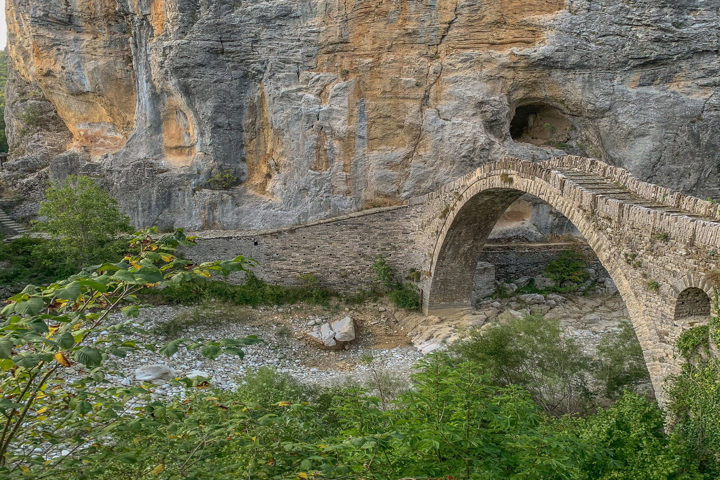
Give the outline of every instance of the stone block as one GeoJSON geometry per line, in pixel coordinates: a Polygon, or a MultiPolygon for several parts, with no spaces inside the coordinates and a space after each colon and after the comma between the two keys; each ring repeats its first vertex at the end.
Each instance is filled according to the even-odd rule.
{"type": "Polygon", "coordinates": [[[494,293],[496,289],[495,278],[495,265],[482,261],[477,263],[473,280],[472,304],[475,305],[479,303],[484,298],[494,293]]]}

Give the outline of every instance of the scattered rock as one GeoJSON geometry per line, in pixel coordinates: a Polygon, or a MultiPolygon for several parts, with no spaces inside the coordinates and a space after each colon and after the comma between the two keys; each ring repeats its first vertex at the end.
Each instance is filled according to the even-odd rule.
{"type": "Polygon", "coordinates": [[[533,277],[535,287],[540,290],[549,288],[553,287],[556,283],[552,280],[542,275],[537,276],[533,277]]]}
{"type": "Polygon", "coordinates": [[[306,333],[310,338],[320,343],[325,347],[332,348],[339,345],[342,346],[348,342],[352,341],[356,338],[355,333],[354,323],[351,317],[347,316],[342,319],[337,321],[324,323],[318,326],[316,325],[314,329],[306,333]]]}
{"type": "Polygon", "coordinates": [[[517,297],[524,302],[531,305],[538,304],[542,304],[546,301],[544,295],[531,293],[532,294],[522,294],[517,297]]]}
{"type": "Polygon", "coordinates": [[[476,264],[476,267],[473,281],[472,300],[472,304],[476,305],[483,299],[493,294],[496,289],[496,266],[490,263],[481,261],[476,264]]]}
{"type": "Polygon", "coordinates": [[[325,346],[332,347],[338,343],[335,340],[335,333],[330,324],[326,323],[320,326],[320,337],[322,341],[325,346]]]}
{"type": "Polygon", "coordinates": [[[610,294],[614,294],[618,293],[618,290],[615,284],[612,280],[611,278],[605,278],[603,282],[604,287],[607,293],[610,294]]]}
{"type": "Polygon", "coordinates": [[[546,296],[547,300],[551,300],[555,302],[556,302],[556,304],[564,303],[566,302],[566,298],[560,295],[556,294],[549,294],[546,296]]]}
{"type": "Polygon", "coordinates": [[[502,323],[506,323],[513,320],[518,319],[524,318],[525,314],[519,311],[511,309],[507,309],[507,310],[500,314],[497,318],[498,322],[502,323]]]}
{"type": "Polygon", "coordinates": [[[158,384],[161,383],[166,383],[176,376],[176,374],[174,370],[166,365],[158,364],[148,365],[137,368],[134,373],[135,379],[138,381],[154,383],[158,384]]]}

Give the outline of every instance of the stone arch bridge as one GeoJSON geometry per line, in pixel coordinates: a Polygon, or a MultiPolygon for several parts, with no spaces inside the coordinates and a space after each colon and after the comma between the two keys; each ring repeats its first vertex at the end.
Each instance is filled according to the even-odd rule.
{"type": "Polygon", "coordinates": [[[430,194],[408,200],[404,205],[370,210],[288,228],[263,231],[206,231],[197,235],[203,239],[190,255],[199,260],[243,254],[259,261],[259,276],[269,281],[292,284],[300,274],[314,274],[323,285],[344,291],[358,290],[373,280],[372,262],[381,253],[398,272],[419,271],[424,311],[428,313],[470,306],[475,267],[491,230],[507,208],[526,192],[548,203],[568,218],[583,235],[615,283],[623,299],[641,345],[656,393],[662,402],[665,378],[676,371],[679,363],[673,344],[683,330],[710,317],[710,299],[715,296],[720,254],[720,210],[717,204],[637,180],[624,169],[613,167],[598,160],[569,156],[541,162],[506,159],[488,164],[430,194]]]}

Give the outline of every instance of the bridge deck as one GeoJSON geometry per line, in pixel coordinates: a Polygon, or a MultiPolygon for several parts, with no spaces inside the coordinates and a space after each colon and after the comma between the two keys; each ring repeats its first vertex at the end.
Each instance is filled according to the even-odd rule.
{"type": "Polygon", "coordinates": [[[616,200],[641,206],[647,208],[661,211],[672,214],[682,215],[715,223],[720,223],[716,219],[685,211],[674,207],[649,200],[640,196],[621,185],[610,181],[603,177],[598,175],[593,175],[578,169],[559,168],[555,168],[556,171],[577,185],[595,194],[605,196],[616,200]]]}

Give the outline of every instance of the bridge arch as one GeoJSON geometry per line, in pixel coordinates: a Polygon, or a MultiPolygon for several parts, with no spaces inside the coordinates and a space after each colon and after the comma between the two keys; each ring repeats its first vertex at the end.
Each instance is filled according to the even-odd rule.
{"type": "MultiPolygon", "coordinates": [[[[585,238],[601,263],[613,280],[626,306],[637,337],[642,347],[648,368],[652,372],[657,359],[652,353],[657,337],[646,320],[645,307],[636,294],[633,284],[626,271],[629,267],[603,231],[593,220],[592,212],[577,207],[583,192],[572,190],[561,173],[541,164],[509,159],[487,165],[453,185],[455,202],[445,216],[434,243],[429,282],[425,283],[423,309],[428,313],[471,306],[473,277],[477,261],[492,229],[509,206],[523,194],[530,194],[549,204],[565,216],[585,238]]],[[[659,394],[660,381],[653,380],[655,391],[659,394]]]]}

